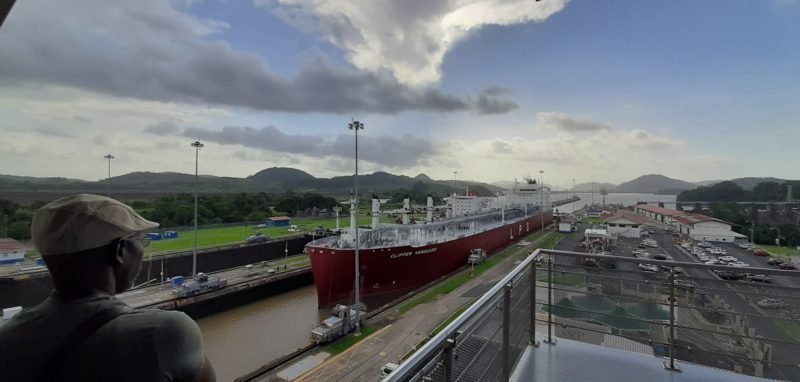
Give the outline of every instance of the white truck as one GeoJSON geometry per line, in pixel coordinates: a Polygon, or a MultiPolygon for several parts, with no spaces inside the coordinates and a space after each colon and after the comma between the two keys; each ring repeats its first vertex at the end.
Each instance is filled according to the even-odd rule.
{"type": "Polygon", "coordinates": [[[203,273],[197,273],[194,279],[175,286],[173,290],[174,294],[178,297],[189,297],[208,292],[221,289],[227,286],[227,280],[222,280],[216,277],[211,277],[203,273]]]}
{"type": "Polygon", "coordinates": [[[558,226],[558,231],[561,233],[569,233],[573,232],[573,227],[571,223],[567,222],[560,222],[558,226]]]}
{"type": "Polygon", "coordinates": [[[477,265],[482,263],[486,260],[487,256],[486,251],[483,250],[479,248],[475,249],[472,249],[468,258],[468,264],[471,265],[477,265]]]}
{"type": "MultiPolygon", "coordinates": [[[[356,309],[345,305],[337,304],[332,311],[332,315],[320,323],[311,333],[312,341],[318,344],[330,342],[351,332],[356,326],[356,309]]],[[[363,327],[366,317],[366,310],[362,308],[358,312],[358,320],[363,327]]]]}

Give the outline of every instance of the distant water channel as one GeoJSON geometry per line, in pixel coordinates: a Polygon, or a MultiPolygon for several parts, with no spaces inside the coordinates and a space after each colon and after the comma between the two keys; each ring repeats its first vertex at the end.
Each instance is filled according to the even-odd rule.
{"type": "Polygon", "coordinates": [[[214,366],[219,381],[232,381],[238,377],[259,367],[268,362],[307,344],[310,338],[310,332],[320,320],[329,315],[329,310],[317,310],[317,294],[314,285],[305,287],[255,302],[197,320],[203,335],[204,344],[208,358],[214,366]]]}
{"type": "MultiPolygon", "coordinates": [[[[611,193],[605,196],[605,200],[606,204],[620,204],[626,206],[631,206],[636,204],[640,201],[646,201],[652,204],[656,202],[662,202],[666,208],[675,208],[676,195],[637,194],[635,193],[611,193]]],[[[589,204],[594,200],[595,203],[602,203],[604,197],[598,193],[575,193],[582,199],[574,203],[574,209],[578,210],[589,204]]],[[[560,212],[569,213],[573,211],[573,203],[568,203],[557,208],[560,212]]],[[[569,198],[572,195],[569,193],[561,193],[552,195],[551,200],[556,200],[569,198]]]]}

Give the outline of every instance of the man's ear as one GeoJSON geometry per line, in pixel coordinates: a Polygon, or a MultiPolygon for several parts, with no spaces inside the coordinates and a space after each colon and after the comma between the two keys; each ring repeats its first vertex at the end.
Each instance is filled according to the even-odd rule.
{"type": "Polygon", "coordinates": [[[121,265],[125,262],[126,252],[131,250],[130,247],[131,243],[128,241],[123,239],[119,239],[114,247],[115,251],[111,258],[111,265],[116,266],[121,265]]]}

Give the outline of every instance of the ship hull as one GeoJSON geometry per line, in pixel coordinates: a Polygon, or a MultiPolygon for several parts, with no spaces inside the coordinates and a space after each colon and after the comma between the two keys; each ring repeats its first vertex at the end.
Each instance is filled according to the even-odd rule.
{"type": "MultiPolygon", "coordinates": [[[[361,276],[361,296],[395,295],[415,289],[465,266],[471,249],[481,248],[491,255],[511,243],[529,234],[540,230],[543,219],[546,226],[552,223],[552,212],[546,212],[542,215],[536,215],[480,233],[443,242],[422,246],[398,246],[392,247],[359,249],[359,265],[361,276]]],[[[355,250],[330,248],[315,245],[312,241],[306,247],[311,263],[320,308],[327,307],[340,303],[353,301],[354,290],[355,250]]]]}

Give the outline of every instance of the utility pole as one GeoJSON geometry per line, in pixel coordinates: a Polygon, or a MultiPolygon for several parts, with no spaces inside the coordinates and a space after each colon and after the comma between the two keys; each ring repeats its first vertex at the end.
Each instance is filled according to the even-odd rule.
{"type": "Polygon", "coordinates": [[[107,197],[110,197],[110,186],[111,166],[111,160],[115,158],[112,154],[111,155],[110,153],[103,157],[108,160],[108,166],[107,187],[107,197]]]}
{"type": "Polygon", "coordinates": [[[358,166],[358,148],[357,141],[358,131],[364,129],[364,124],[358,121],[353,120],[348,126],[349,130],[354,130],[355,136],[355,163],[354,186],[354,192],[356,215],[356,222],[354,231],[355,237],[355,289],[356,333],[360,335],[360,322],[359,318],[361,302],[360,301],[360,282],[359,249],[358,218],[358,192],[357,188],[358,166]]]}
{"type": "Polygon", "coordinates": [[[198,213],[198,185],[199,153],[199,149],[205,146],[201,142],[197,141],[190,144],[196,149],[196,158],[194,204],[194,243],[193,248],[192,271],[192,278],[196,277],[197,271],[197,257],[198,213]]]}
{"type": "Polygon", "coordinates": [[[539,183],[540,191],[540,208],[541,208],[540,212],[541,228],[542,232],[543,232],[545,228],[544,223],[544,217],[545,209],[543,197],[543,190],[544,186],[543,181],[543,175],[544,171],[540,169],[540,179],[539,183]]]}
{"type": "Polygon", "coordinates": [[[454,187],[456,190],[456,196],[457,194],[457,173],[459,172],[455,171],[453,172],[454,176],[454,187]]]}

